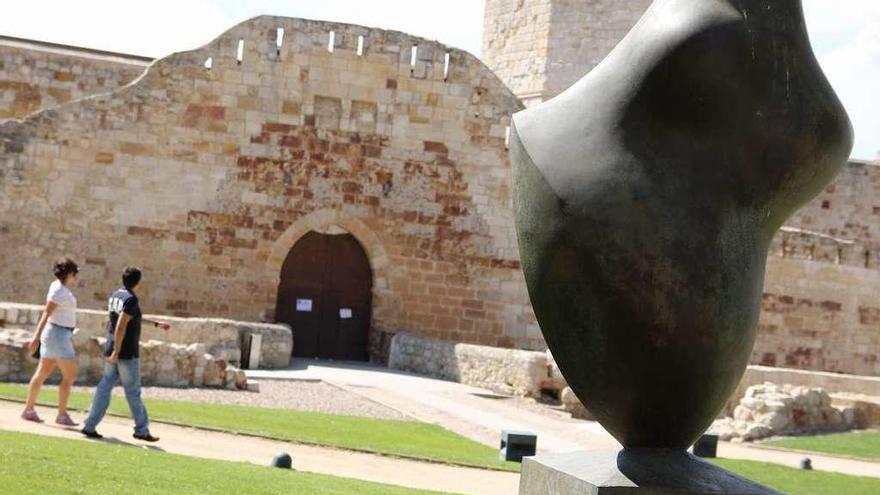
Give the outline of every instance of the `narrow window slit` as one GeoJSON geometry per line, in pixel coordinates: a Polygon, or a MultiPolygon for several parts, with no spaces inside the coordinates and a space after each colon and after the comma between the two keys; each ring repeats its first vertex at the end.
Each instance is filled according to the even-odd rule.
{"type": "Polygon", "coordinates": [[[512,128],[508,125],[505,130],[505,142],[504,140],[505,149],[509,149],[510,139],[511,129],[512,128]]]}
{"type": "Polygon", "coordinates": [[[443,73],[444,77],[444,81],[448,81],[449,75],[450,62],[451,56],[450,52],[446,52],[444,62],[444,71],[443,73]]]}
{"type": "Polygon", "coordinates": [[[411,51],[411,67],[415,67],[417,61],[418,51],[418,45],[413,45],[411,51]]]}
{"type": "Polygon", "coordinates": [[[245,40],[241,39],[238,41],[237,52],[237,62],[240,66],[242,64],[244,52],[244,41],[245,40]]]}
{"type": "Polygon", "coordinates": [[[284,28],[277,28],[276,31],[276,55],[280,56],[281,50],[283,43],[284,32],[284,28]]]}
{"type": "Polygon", "coordinates": [[[365,36],[362,35],[358,36],[357,55],[359,56],[363,56],[364,50],[364,37],[365,36]]]}
{"type": "Polygon", "coordinates": [[[213,59],[212,57],[208,57],[205,61],[204,65],[205,69],[210,70],[212,69],[213,59]]]}
{"type": "Polygon", "coordinates": [[[329,36],[328,47],[328,51],[332,53],[334,52],[335,46],[335,31],[330,31],[329,36]]]}

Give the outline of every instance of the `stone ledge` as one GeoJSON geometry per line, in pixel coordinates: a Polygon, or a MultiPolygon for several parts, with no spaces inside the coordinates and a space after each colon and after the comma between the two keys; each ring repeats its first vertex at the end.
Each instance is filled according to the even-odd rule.
{"type": "Polygon", "coordinates": [[[548,364],[547,353],[490,347],[435,340],[404,333],[396,333],[392,339],[389,353],[388,368],[413,372],[452,381],[486,388],[499,393],[532,397],[540,397],[542,385],[550,379],[550,368],[548,364]]]}
{"type": "Polygon", "coordinates": [[[784,495],[778,492],[733,474],[684,452],[655,449],[637,450],[609,450],[542,455],[523,459],[519,495],[784,495]]]}
{"type": "MultiPolygon", "coordinates": [[[[259,334],[264,336],[261,350],[261,368],[273,369],[286,368],[289,364],[293,343],[292,331],[287,325],[253,322],[246,322],[216,318],[185,318],[160,315],[144,315],[151,318],[169,322],[174,327],[168,332],[145,324],[142,331],[142,341],[156,340],[172,344],[187,346],[197,343],[205,346],[205,352],[230,363],[240,363],[242,345],[246,336],[250,334],[259,334]]],[[[5,322],[1,327],[32,329],[36,326],[43,310],[43,306],[0,301],[0,321],[5,322]]],[[[105,337],[108,322],[108,316],[106,311],[79,309],[77,315],[78,338],[105,337]]]]}

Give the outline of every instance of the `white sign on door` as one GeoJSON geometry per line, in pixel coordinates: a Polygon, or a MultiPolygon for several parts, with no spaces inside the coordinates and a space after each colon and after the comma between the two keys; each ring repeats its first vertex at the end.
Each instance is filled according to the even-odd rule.
{"type": "Polygon", "coordinates": [[[312,312],[312,299],[296,299],[296,310],[299,312],[312,312]]]}
{"type": "Polygon", "coordinates": [[[352,317],[352,309],[350,308],[340,308],[339,313],[340,320],[341,319],[351,319],[352,317]]]}

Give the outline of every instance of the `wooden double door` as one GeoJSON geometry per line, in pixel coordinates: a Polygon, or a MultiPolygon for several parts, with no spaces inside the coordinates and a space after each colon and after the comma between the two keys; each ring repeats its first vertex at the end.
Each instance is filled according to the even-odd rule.
{"type": "Polygon", "coordinates": [[[276,308],[276,320],[290,325],[294,335],[293,357],[364,361],[368,359],[368,335],[370,326],[372,294],[372,273],[367,256],[359,242],[350,234],[324,234],[312,231],[300,239],[291,250],[283,264],[276,308]]]}

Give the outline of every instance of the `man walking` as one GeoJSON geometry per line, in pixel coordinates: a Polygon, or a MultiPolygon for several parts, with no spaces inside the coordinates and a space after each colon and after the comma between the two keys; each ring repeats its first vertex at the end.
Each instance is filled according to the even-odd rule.
{"type": "Polygon", "coordinates": [[[109,315],[108,336],[104,354],[108,357],[101,380],[97,387],[88,417],[85,421],[82,433],[89,438],[97,439],[104,438],[96,430],[97,425],[101,422],[110,404],[112,388],[121,381],[130,410],[135,423],[133,438],[149,442],[155,442],[160,440],[150,434],[148,414],[141,398],[141,381],[139,363],[139,344],[142,321],[166,330],[171,327],[166,323],[144,319],[134,289],[140,283],[142,275],[140,269],[133,267],[126,267],[122,276],[123,286],[110,296],[108,307],[109,315]]]}

